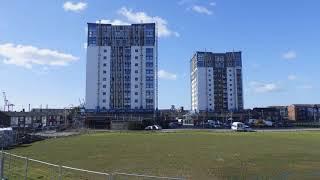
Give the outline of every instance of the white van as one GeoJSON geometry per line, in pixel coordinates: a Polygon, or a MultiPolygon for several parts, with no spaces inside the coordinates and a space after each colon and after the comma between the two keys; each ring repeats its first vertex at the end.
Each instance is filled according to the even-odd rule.
{"type": "Polygon", "coordinates": [[[248,126],[241,122],[233,122],[231,128],[232,130],[237,131],[252,131],[252,129],[248,126]]]}

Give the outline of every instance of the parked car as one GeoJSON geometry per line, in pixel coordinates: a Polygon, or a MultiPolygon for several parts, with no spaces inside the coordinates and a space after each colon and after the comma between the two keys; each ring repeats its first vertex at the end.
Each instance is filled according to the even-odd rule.
{"type": "Polygon", "coordinates": [[[170,122],[168,126],[169,126],[169,128],[173,129],[181,127],[181,125],[177,122],[170,122]]]}
{"type": "Polygon", "coordinates": [[[252,128],[251,128],[243,123],[241,122],[233,122],[231,128],[232,130],[237,131],[242,131],[249,132],[253,131],[252,128]]]}
{"type": "Polygon", "coordinates": [[[153,126],[148,126],[144,129],[147,130],[160,130],[163,128],[161,126],[157,125],[151,125],[153,126]]]}
{"type": "Polygon", "coordinates": [[[223,125],[220,121],[216,120],[208,120],[209,127],[212,128],[223,128],[223,125]]]}

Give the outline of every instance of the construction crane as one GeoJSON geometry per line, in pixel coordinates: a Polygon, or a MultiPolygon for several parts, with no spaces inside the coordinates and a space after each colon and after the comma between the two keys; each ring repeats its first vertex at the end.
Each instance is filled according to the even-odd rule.
{"type": "Polygon", "coordinates": [[[13,108],[15,105],[11,103],[10,103],[6,96],[6,94],[7,93],[3,92],[4,104],[4,111],[6,111],[6,107],[7,107],[7,111],[10,111],[10,106],[13,112],[13,108]]]}

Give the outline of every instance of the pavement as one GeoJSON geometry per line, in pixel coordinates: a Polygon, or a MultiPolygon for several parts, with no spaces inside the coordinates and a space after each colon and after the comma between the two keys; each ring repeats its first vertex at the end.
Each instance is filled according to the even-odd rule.
{"type": "Polygon", "coordinates": [[[63,132],[49,131],[45,131],[43,132],[39,132],[34,135],[36,135],[44,137],[52,138],[53,137],[64,137],[76,135],[81,134],[78,132],[72,132],[74,131],[66,132],[68,131],[63,132]]]}

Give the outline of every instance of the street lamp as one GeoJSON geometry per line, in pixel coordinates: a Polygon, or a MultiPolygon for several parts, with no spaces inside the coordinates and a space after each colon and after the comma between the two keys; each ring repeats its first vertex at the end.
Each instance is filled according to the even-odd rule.
{"type": "Polygon", "coordinates": [[[314,122],[318,121],[317,120],[317,114],[315,113],[318,113],[318,109],[317,105],[314,105],[313,110],[313,117],[314,115],[313,119],[314,117],[314,122]]]}

